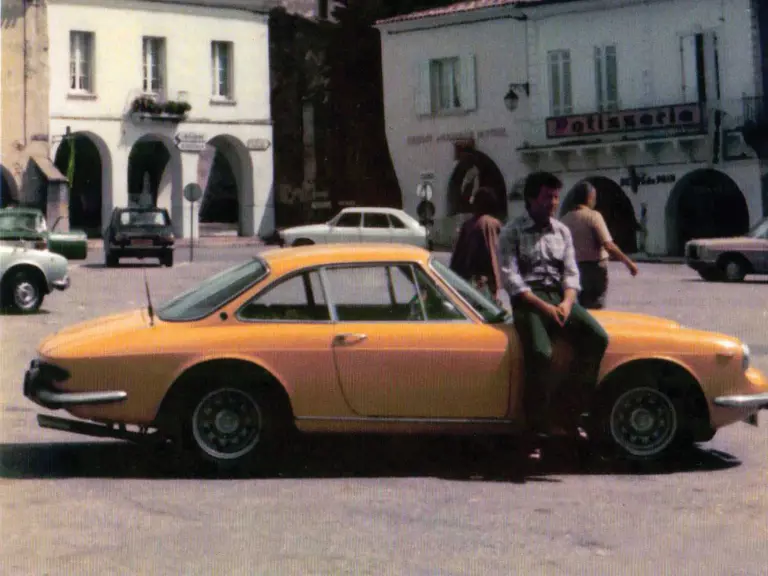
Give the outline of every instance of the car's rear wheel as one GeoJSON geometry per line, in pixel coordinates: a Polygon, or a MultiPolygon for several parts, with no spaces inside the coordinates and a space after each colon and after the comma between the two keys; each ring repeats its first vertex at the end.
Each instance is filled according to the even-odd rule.
{"type": "Polygon", "coordinates": [[[161,262],[164,266],[168,267],[172,267],[174,262],[174,257],[173,252],[171,252],[164,254],[161,258],[161,262]]]}
{"type": "Polygon", "coordinates": [[[729,282],[739,282],[743,280],[746,275],[746,267],[740,258],[730,257],[722,261],[721,267],[725,280],[729,282]]]}
{"type": "Polygon", "coordinates": [[[18,270],[11,275],[3,287],[4,294],[2,299],[4,305],[9,304],[16,310],[22,313],[35,313],[40,307],[44,298],[43,286],[39,278],[27,271],[23,270],[18,270]]]}
{"type": "Polygon", "coordinates": [[[706,281],[716,281],[720,279],[721,274],[719,270],[707,269],[709,270],[703,270],[699,271],[699,274],[702,279],[706,281]]]}
{"type": "Polygon", "coordinates": [[[299,238],[293,242],[292,246],[296,247],[313,245],[315,243],[311,240],[306,238],[299,238]]]}
{"type": "Polygon", "coordinates": [[[105,265],[110,268],[117,267],[119,263],[119,257],[111,252],[107,252],[105,256],[105,265]]]}
{"type": "Polygon", "coordinates": [[[278,403],[267,386],[233,383],[218,379],[204,385],[200,385],[181,409],[183,422],[183,447],[195,465],[221,472],[257,472],[267,470],[274,463],[284,424],[278,403]]]}

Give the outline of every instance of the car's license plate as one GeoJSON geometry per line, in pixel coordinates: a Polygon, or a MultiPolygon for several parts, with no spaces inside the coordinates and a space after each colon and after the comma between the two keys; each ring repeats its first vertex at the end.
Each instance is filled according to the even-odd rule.
{"type": "Polygon", "coordinates": [[[746,420],[743,421],[752,426],[758,427],[759,425],[758,417],[758,413],[754,413],[745,419],[746,420]]]}
{"type": "Polygon", "coordinates": [[[132,245],[146,246],[150,245],[149,246],[153,245],[153,241],[150,239],[133,239],[131,242],[132,245]]]}

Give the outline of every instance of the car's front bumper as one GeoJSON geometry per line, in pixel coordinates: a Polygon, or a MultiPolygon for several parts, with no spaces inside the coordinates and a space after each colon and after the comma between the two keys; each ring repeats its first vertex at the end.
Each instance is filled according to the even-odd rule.
{"type": "Polygon", "coordinates": [[[56,388],[56,384],[67,380],[69,376],[67,372],[59,367],[33,360],[24,375],[23,390],[24,396],[37,404],[46,408],[53,409],[82,405],[105,404],[124,401],[127,397],[127,393],[122,391],[74,392],[64,392],[56,388]]]}
{"type": "Polygon", "coordinates": [[[734,408],[746,410],[757,410],[768,409],[768,392],[766,393],[739,395],[731,395],[716,397],[713,402],[718,406],[728,408],[734,408]]]}
{"type": "Polygon", "coordinates": [[[71,283],[69,275],[68,275],[58,280],[51,281],[51,288],[62,291],[68,289],[71,283]]]}
{"type": "Polygon", "coordinates": [[[754,367],[750,367],[745,373],[744,385],[734,389],[740,393],[722,394],[711,399],[715,429],[740,420],[757,426],[757,414],[762,410],[768,410],[768,377],[754,367]]]}

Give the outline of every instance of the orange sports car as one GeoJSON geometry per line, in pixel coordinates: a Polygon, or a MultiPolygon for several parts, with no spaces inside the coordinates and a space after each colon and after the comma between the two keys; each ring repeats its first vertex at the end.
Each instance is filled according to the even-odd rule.
{"type": "MultiPolygon", "coordinates": [[[[90,435],[138,440],[153,438],[178,446],[197,460],[225,468],[266,465],[274,459],[274,450],[294,429],[303,432],[465,433],[512,434],[525,429],[521,406],[523,363],[520,342],[510,315],[421,248],[397,245],[347,244],[270,250],[216,275],[154,310],[152,306],[75,325],[44,339],[24,379],[24,395],[45,408],[66,410],[78,419],[38,415],[39,425],[90,435]]],[[[584,423],[591,439],[625,457],[656,459],[683,445],[710,439],[718,428],[743,420],[755,423],[757,411],[768,407],[768,379],[749,364],[749,348],[735,337],[687,328],[665,319],[630,313],[598,311],[593,314],[609,333],[610,340],[584,423]]],[[[570,349],[559,343],[556,354],[566,370],[570,349]]]]}

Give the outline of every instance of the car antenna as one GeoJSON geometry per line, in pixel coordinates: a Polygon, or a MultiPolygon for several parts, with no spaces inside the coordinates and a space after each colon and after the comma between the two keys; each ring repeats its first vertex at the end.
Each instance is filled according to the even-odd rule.
{"type": "Polygon", "coordinates": [[[154,313],[150,294],[150,290],[147,277],[146,268],[143,269],[144,275],[145,287],[148,304],[147,310],[148,312],[150,323],[151,328],[154,324],[154,313]]]}

